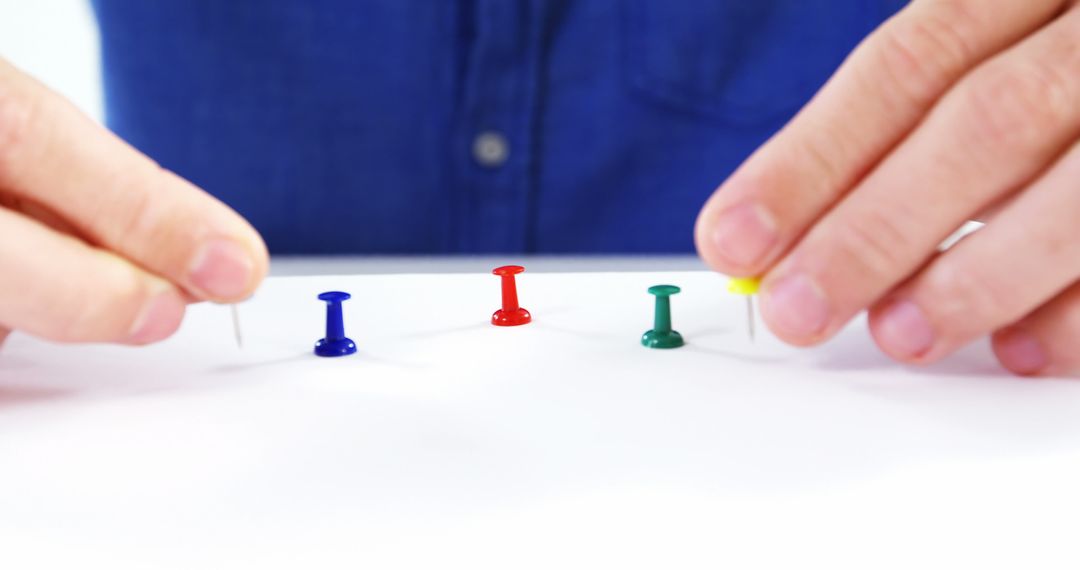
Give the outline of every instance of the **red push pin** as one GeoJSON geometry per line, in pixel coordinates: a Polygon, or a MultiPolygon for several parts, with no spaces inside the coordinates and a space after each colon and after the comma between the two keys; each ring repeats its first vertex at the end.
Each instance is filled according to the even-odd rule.
{"type": "Polygon", "coordinates": [[[499,326],[514,326],[523,325],[531,322],[531,315],[526,309],[519,307],[516,286],[515,275],[524,272],[524,267],[511,265],[495,268],[492,273],[501,277],[502,299],[502,309],[496,311],[492,317],[492,324],[499,326]]]}

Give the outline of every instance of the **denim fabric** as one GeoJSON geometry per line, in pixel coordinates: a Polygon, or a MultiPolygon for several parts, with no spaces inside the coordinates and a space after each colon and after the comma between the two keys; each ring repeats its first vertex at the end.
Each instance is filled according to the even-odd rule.
{"type": "Polygon", "coordinates": [[[636,252],[691,252],[692,228],[699,207],[720,182],[812,96],[860,39],[902,5],[897,0],[93,0],[102,32],[107,122],[122,137],[170,169],[207,189],[252,221],[275,253],[636,252]],[[473,141],[483,132],[496,132],[509,144],[505,160],[476,160],[473,141]]]}

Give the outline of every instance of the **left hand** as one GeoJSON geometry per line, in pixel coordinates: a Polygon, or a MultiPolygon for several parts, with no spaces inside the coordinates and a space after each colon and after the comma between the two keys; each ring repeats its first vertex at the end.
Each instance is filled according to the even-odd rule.
{"type": "Polygon", "coordinates": [[[863,309],[870,309],[869,326],[878,346],[898,361],[922,363],[938,360],[978,337],[992,332],[994,351],[1003,365],[1018,374],[1073,374],[1080,370],[1080,18],[1080,1],[1070,0],[915,0],[867,39],[807,107],[742,166],[706,204],[695,234],[701,255],[714,269],[736,276],[763,276],[761,310],[766,323],[782,340],[802,346],[824,342],[863,309]],[[983,215],[988,225],[943,254],[937,246],[966,221],[983,215]]]}

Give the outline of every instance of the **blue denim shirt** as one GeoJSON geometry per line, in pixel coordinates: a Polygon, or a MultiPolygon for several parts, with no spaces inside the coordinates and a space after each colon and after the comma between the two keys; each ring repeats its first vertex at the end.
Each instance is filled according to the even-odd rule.
{"type": "Polygon", "coordinates": [[[690,252],[695,215],[714,187],[811,97],[859,40],[902,5],[904,0],[153,0],[93,0],[102,32],[108,126],[143,152],[221,198],[250,220],[276,253],[631,252],[690,252]]]}

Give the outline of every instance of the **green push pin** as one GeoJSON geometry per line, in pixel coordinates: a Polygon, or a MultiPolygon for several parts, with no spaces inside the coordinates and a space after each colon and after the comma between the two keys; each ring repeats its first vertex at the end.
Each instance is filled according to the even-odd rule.
{"type": "Polygon", "coordinates": [[[670,296],[680,292],[680,288],[672,285],[657,285],[649,288],[648,292],[656,297],[655,305],[654,328],[643,334],[641,342],[645,346],[651,348],[665,349],[681,347],[684,343],[682,336],[676,331],[672,330],[671,317],[670,296]]]}

